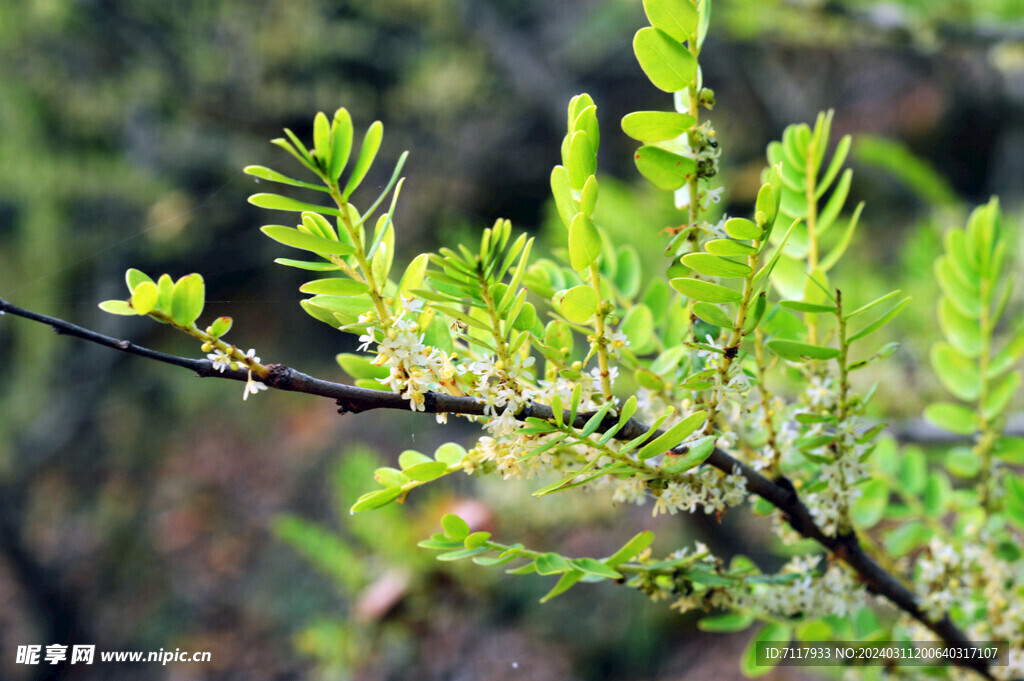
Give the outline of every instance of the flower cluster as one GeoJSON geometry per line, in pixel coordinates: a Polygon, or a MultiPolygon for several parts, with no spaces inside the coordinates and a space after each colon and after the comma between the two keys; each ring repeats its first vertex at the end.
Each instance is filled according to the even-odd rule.
{"type": "Polygon", "coordinates": [[[818,567],[820,556],[798,556],[790,560],[777,575],[778,579],[768,583],[754,583],[748,580],[739,580],[733,585],[693,591],[675,601],[672,607],[684,613],[696,609],[720,609],[745,611],[765,618],[790,617],[813,618],[831,616],[844,616],[865,604],[867,593],[850,572],[836,564],[830,564],[822,574],[818,567]]]}
{"type": "Polygon", "coordinates": [[[931,540],[926,555],[921,556],[917,561],[918,577],[915,581],[922,608],[930,618],[938,620],[957,603],[969,600],[971,593],[969,574],[974,568],[977,551],[959,551],[953,546],[936,537],[931,540]]]}
{"type": "Polygon", "coordinates": [[[388,366],[390,375],[380,381],[409,401],[412,411],[424,411],[425,393],[436,388],[455,373],[451,361],[447,354],[435,347],[426,346],[423,342],[424,338],[415,319],[406,319],[406,315],[415,315],[422,310],[423,302],[403,298],[401,313],[384,332],[379,332],[372,327],[360,338],[361,344],[360,349],[366,350],[374,340],[377,333],[382,333],[383,337],[377,347],[377,356],[373,363],[378,366],[388,366]]]}
{"type": "Polygon", "coordinates": [[[520,355],[513,355],[507,362],[499,361],[491,356],[474,362],[467,368],[460,364],[460,371],[476,376],[473,393],[485,403],[485,413],[491,417],[484,427],[496,437],[512,435],[519,425],[515,415],[536,396],[537,392],[532,385],[531,368],[536,360],[531,356],[524,358],[520,355]]]}
{"type": "Polygon", "coordinates": [[[747,497],[746,481],[737,467],[732,474],[726,475],[714,468],[704,467],[685,474],[681,480],[669,482],[657,497],[652,514],[667,513],[673,515],[680,511],[693,512],[699,508],[706,514],[719,513],[727,508],[743,503],[747,497]]]}

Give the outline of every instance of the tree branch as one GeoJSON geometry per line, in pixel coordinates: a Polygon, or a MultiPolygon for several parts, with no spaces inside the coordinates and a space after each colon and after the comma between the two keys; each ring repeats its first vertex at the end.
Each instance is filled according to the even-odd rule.
{"type": "MultiPolygon", "coordinates": [[[[894,575],[890,574],[865,552],[854,532],[840,536],[827,536],[816,524],[791,483],[784,477],[770,480],[717,447],[705,462],[729,475],[737,471],[746,479],[747,490],[765,499],[781,511],[793,529],[805,537],[815,540],[855,571],[870,592],[885,598],[926,626],[950,646],[969,646],[969,639],[946,615],[938,622],[930,620],[918,606],[914,595],[894,575]]],[[[270,387],[281,390],[311,394],[336,400],[340,413],[358,413],[375,409],[410,409],[410,403],[395,393],[362,388],[319,379],[280,364],[270,364],[270,375],[263,382],[270,387]]],[[[26,310],[0,299],[0,314],[8,313],[48,325],[57,333],[72,336],[144,358],[190,369],[201,377],[218,377],[241,381],[250,380],[246,370],[215,371],[212,361],[190,359],[166,354],[110,337],[56,318],[26,310]]],[[[426,393],[424,412],[483,415],[485,404],[473,397],[426,393]]],[[[616,434],[616,440],[630,440],[647,432],[650,426],[631,418],[616,434]]],[[[526,407],[516,415],[521,420],[531,417],[553,420],[553,412],[549,406],[534,404],[526,407]]],[[[985,661],[980,659],[957,660],[958,665],[973,669],[987,679],[993,678],[985,661]]],[[[582,428],[591,414],[577,414],[573,427],[582,428]]],[[[607,417],[598,430],[604,432],[617,423],[617,418],[607,417]]],[[[650,440],[664,432],[660,430],[650,434],[650,440]]]]}

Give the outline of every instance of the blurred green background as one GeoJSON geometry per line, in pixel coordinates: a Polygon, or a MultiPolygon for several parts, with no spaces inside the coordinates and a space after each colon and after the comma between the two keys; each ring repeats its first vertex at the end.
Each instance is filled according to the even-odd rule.
{"type": "MultiPolygon", "coordinates": [[[[428,451],[447,438],[469,442],[473,431],[399,413],[337,417],[332,404],[299,395],[266,393],[243,405],[239,383],[210,381],[54,334],[41,326],[6,316],[0,325],[0,677],[14,679],[641,679],[734,678],[741,639],[694,634],[691,621],[626,590],[580,588],[541,608],[535,602],[549,584],[481,569],[443,568],[414,546],[443,512],[459,509],[502,536],[577,554],[602,555],[642,528],[655,528],[663,551],[695,537],[733,551],[750,519],[651,519],[647,509],[614,509],[604,499],[574,498],[520,506],[527,489],[462,480],[412,500],[413,507],[350,520],[344,509],[366,487],[376,459],[392,460],[406,447],[428,451]],[[59,666],[14,664],[18,644],[92,643],[105,650],[210,650],[210,664],[59,666]]],[[[101,314],[95,303],[124,295],[124,269],[205,276],[210,314],[234,316],[233,341],[271,361],[342,381],[333,357],[356,343],[306,316],[296,303],[304,274],[271,264],[283,251],[256,229],[269,219],[244,201],[258,187],[240,169],[250,163],[285,167],[290,160],[267,142],[286,126],[308,139],[313,113],[347,106],[360,129],[379,117],[386,126],[380,160],[368,184],[381,185],[401,150],[411,150],[397,221],[400,261],[509,217],[518,229],[554,235],[547,191],[571,95],[586,90],[596,99],[601,127],[602,221],[613,233],[651,249],[650,275],[663,271],[658,232],[677,221],[669,197],[646,188],[631,167],[632,142],[617,134],[619,117],[632,110],[670,107],[670,99],[650,86],[632,57],[630,37],[644,23],[640,2],[621,0],[11,0],[0,4],[0,298],[171,353],[198,356],[198,348],[151,323],[101,314]]],[[[834,132],[855,134],[853,201],[868,200],[854,252],[835,279],[863,298],[899,286],[917,299],[890,332],[904,347],[873,379],[884,378],[877,407],[898,420],[913,420],[936,388],[924,357],[936,334],[931,266],[944,228],[961,222],[970,206],[1000,193],[1012,232],[1019,230],[1024,180],[1024,10],[1020,1],[717,0],[703,62],[706,84],[715,89],[728,213],[743,214],[753,199],[767,144],[791,122],[812,121],[819,109],[836,108],[834,132]]],[[[768,545],[744,546],[770,562],[768,545]]]]}

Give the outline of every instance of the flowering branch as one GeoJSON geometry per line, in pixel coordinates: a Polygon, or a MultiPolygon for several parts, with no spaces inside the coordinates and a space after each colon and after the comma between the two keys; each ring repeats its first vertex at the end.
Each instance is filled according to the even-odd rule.
{"type": "MultiPolygon", "coordinates": [[[[705,462],[726,474],[739,474],[745,479],[747,491],[762,497],[780,510],[793,529],[806,538],[813,539],[854,570],[869,591],[887,599],[897,607],[925,625],[950,646],[968,646],[969,639],[946,615],[937,620],[929,617],[919,606],[914,594],[865,552],[854,530],[834,536],[827,535],[817,525],[793,486],[786,477],[767,478],[721,449],[716,448],[705,462]]],[[[410,409],[410,402],[396,393],[362,388],[320,379],[279,364],[269,364],[267,377],[254,377],[245,369],[217,368],[214,361],[192,359],[161,353],[125,340],[119,340],[57,318],[30,311],[0,299],[0,314],[8,313],[50,326],[56,333],[71,336],[144,358],[192,370],[201,377],[217,377],[246,382],[257,380],[272,388],[315,395],[336,400],[340,413],[358,413],[375,409],[410,409]]],[[[426,392],[420,410],[425,412],[484,415],[487,404],[477,398],[426,392]]],[[[647,433],[650,442],[664,433],[660,429],[651,433],[648,425],[631,418],[614,434],[617,440],[630,440],[647,433]]],[[[555,421],[551,407],[530,403],[514,415],[520,421],[531,417],[555,421]]],[[[993,678],[985,661],[978,659],[956,661],[989,679],[993,678]]],[[[593,414],[579,412],[571,424],[581,430],[593,414]]],[[[608,415],[596,431],[605,432],[618,424],[618,418],[608,415]]],[[[686,447],[681,446],[671,451],[676,454],[686,454],[686,447]]],[[[563,419],[568,422],[569,412],[564,412],[563,419]]]]}

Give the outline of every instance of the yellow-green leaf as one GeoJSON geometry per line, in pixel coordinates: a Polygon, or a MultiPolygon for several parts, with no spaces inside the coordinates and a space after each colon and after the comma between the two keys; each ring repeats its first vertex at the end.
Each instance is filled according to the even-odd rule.
{"type": "Polygon", "coordinates": [[[580,285],[563,292],[560,296],[556,296],[559,309],[568,321],[579,324],[587,323],[600,307],[601,300],[598,294],[592,287],[585,285],[580,285]]]}
{"type": "Polygon", "coordinates": [[[638,111],[625,115],[621,122],[621,126],[626,135],[641,142],[654,142],[674,139],[687,132],[695,123],[694,117],[684,113],[655,111],[638,111]]]}
{"type": "Polygon", "coordinates": [[[696,163],[693,159],[675,154],[659,147],[651,146],[643,146],[636,151],[634,158],[637,169],[642,175],[658,188],[666,190],[674,190],[683,186],[696,173],[696,163]]]}
{"type": "Polygon", "coordinates": [[[949,344],[944,342],[938,342],[931,349],[931,361],[933,369],[945,387],[954,395],[962,400],[969,401],[977,399],[981,391],[981,379],[979,375],[979,370],[976,364],[949,344]]]}
{"type": "Polygon", "coordinates": [[[742,298],[741,293],[718,284],[690,278],[676,278],[669,281],[672,287],[693,300],[715,303],[739,302],[742,298]]]}
{"type": "Polygon", "coordinates": [[[588,268],[597,258],[601,253],[601,238],[591,219],[584,212],[577,214],[570,224],[568,239],[570,263],[574,270],[582,270],[588,268]]]}
{"type": "Polygon", "coordinates": [[[365,136],[358,156],[342,194],[343,199],[347,201],[352,192],[360,185],[375,159],[381,143],[383,132],[383,127],[381,121],[376,121],[369,126],[365,136]]]}
{"type": "Polygon", "coordinates": [[[652,26],[663,31],[674,40],[681,43],[695,40],[697,31],[698,15],[696,4],[690,0],[643,0],[643,6],[648,19],[652,26]]]}
{"type": "Polygon", "coordinates": [[[744,277],[753,270],[748,265],[731,260],[727,258],[707,253],[690,253],[682,257],[683,264],[701,274],[708,276],[731,278],[744,277]]]}
{"type": "Polygon", "coordinates": [[[197,272],[182,277],[175,283],[171,305],[171,316],[177,324],[187,327],[194,323],[200,315],[204,306],[205,290],[203,278],[197,272]]]}
{"type": "Polygon", "coordinates": [[[337,278],[328,278],[324,279],[319,279],[307,282],[301,286],[299,290],[304,293],[329,295],[340,296],[351,296],[366,292],[368,288],[366,284],[349,279],[337,278]]]}
{"type": "Polygon", "coordinates": [[[136,316],[140,314],[130,305],[128,301],[120,300],[108,300],[100,303],[99,307],[104,311],[111,314],[126,316],[136,316]]]}
{"type": "Polygon", "coordinates": [[[839,349],[813,345],[790,340],[774,339],[767,342],[766,346],[775,354],[790,361],[823,360],[835,358],[839,355],[839,349]]]}
{"type": "Polygon", "coordinates": [[[132,292],[131,299],[131,306],[139,315],[146,315],[155,309],[159,294],[157,285],[151,281],[143,281],[136,286],[132,292]]]}
{"type": "Polygon", "coordinates": [[[634,52],[641,67],[654,85],[665,92],[674,92],[692,86],[695,80],[697,71],[697,58],[680,43],[662,30],[652,27],[646,27],[636,32],[633,43],[634,52]]]}

